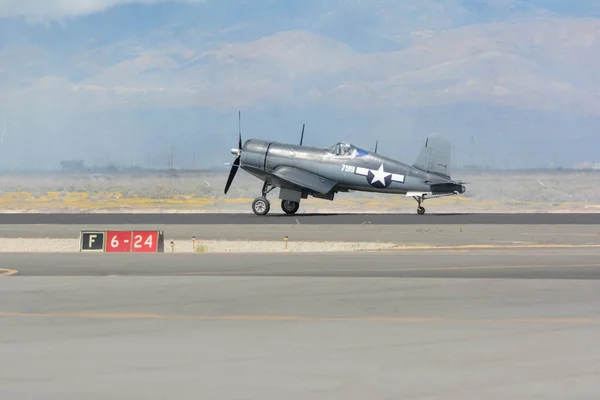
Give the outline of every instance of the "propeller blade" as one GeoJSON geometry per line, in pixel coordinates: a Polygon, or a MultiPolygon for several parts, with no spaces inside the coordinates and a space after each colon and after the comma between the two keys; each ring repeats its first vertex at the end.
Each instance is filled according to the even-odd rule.
{"type": "Polygon", "coordinates": [[[378,144],[378,140],[377,139],[374,153],[377,153],[378,144]]]}
{"type": "Polygon", "coordinates": [[[224,193],[227,194],[235,175],[238,169],[240,162],[240,158],[242,158],[238,156],[235,160],[230,171],[230,172],[225,188],[224,193]]]}
{"type": "Polygon", "coordinates": [[[304,133],[305,128],[305,124],[303,124],[302,132],[301,135],[300,146],[302,146],[304,133]]]}
{"type": "Polygon", "coordinates": [[[238,149],[242,150],[242,146],[241,129],[241,111],[238,111],[238,116],[239,134],[238,149]]]}

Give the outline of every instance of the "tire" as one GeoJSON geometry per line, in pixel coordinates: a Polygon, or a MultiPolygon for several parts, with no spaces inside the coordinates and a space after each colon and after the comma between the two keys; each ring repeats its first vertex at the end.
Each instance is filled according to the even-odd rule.
{"type": "Polygon", "coordinates": [[[420,208],[419,206],[417,211],[419,215],[424,215],[425,213],[425,208],[421,207],[420,208]]]}
{"type": "Polygon", "coordinates": [[[257,215],[265,215],[269,212],[270,208],[270,204],[268,200],[267,199],[263,197],[259,197],[254,200],[252,204],[252,208],[253,212],[257,215]]]}
{"type": "Polygon", "coordinates": [[[289,215],[293,215],[294,214],[298,211],[299,207],[299,203],[294,201],[282,200],[281,205],[281,207],[284,212],[289,215]]]}

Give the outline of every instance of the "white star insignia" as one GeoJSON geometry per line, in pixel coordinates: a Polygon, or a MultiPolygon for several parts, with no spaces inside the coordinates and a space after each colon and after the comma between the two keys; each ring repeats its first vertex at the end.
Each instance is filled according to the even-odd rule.
{"type": "Polygon", "coordinates": [[[403,183],[405,179],[404,175],[384,171],[383,163],[381,164],[378,170],[370,169],[362,167],[356,167],[354,174],[366,176],[369,183],[374,185],[376,182],[380,182],[384,187],[387,187],[386,181],[391,175],[391,181],[396,182],[403,183]],[[372,180],[368,178],[373,174],[372,180]]]}
{"type": "Polygon", "coordinates": [[[381,184],[385,185],[385,179],[391,175],[391,173],[389,173],[385,172],[383,168],[383,164],[381,164],[378,170],[371,170],[371,171],[374,175],[373,179],[372,179],[371,183],[374,183],[378,181],[382,183],[381,184]]]}

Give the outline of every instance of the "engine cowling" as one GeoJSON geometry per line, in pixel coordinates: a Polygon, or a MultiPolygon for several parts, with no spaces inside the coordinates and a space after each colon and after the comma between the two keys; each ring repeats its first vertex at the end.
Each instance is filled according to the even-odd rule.
{"type": "Polygon", "coordinates": [[[264,170],[266,165],[266,156],[271,142],[266,141],[257,139],[250,139],[245,142],[242,148],[241,155],[241,166],[257,169],[264,170]]]}

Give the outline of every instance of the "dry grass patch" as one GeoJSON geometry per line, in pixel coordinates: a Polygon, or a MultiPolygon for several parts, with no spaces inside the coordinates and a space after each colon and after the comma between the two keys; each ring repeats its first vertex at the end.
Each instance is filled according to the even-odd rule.
{"type": "MultiPolygon", "coordinates": [[[[82,211],[127,209],[134,210],[175,210],[238,211],[249,212],[252,200],[260,194],[262,182],[242,172],[237,175],[230,192],[226,197],[223,193],[223,188],[228,175],[224,173],[188,173],[174,177],[166,175],[147,173],[126,174],[122,173],[101,176],[81,174],[0,174],[0,208],[4,210],[52,210],[73,209],[82,211]]],[[[509,173],[455,174],[456,178],[470,182],[467,193],[462,196],[436,199],[425,203],[426,207],[437,212],[531,212],[600,211],[600,187],[594,183],[600,181],[600,172],[563,172],[509,173]]],[[[340,193],[334,202],[317,199],[303,200],[300,212],[414,212],[416,204],[412,199],[400,196],[365,193],[340,193]]],[[[277,190],[272,195],[273,207],[278,209],[277,190]]]]}

